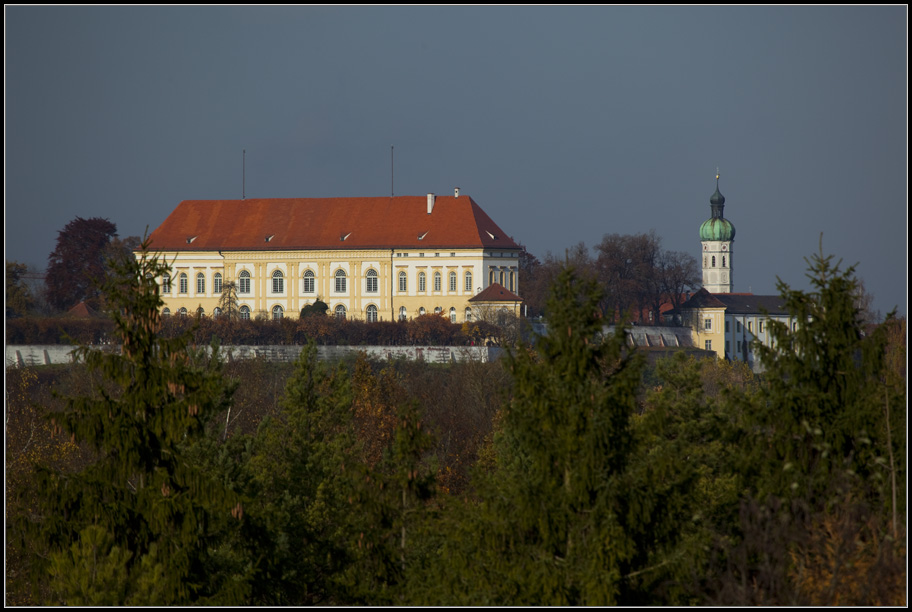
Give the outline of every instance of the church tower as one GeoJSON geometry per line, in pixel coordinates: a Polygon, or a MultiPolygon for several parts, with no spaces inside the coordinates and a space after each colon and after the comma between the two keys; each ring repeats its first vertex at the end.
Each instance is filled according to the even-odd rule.
{"type": "Polygon", "coordinates": [[[716,177],[716,189],[710,199],[712,216],[700,226],[700,237],[702,244],[702,269],[703,287],[711,293],[731,293],[733,285],[733,259],[732,246],[735,235],[735,229],[732,223],[723,217],[725,199],[719,190],[719,173],[716,177]]]}

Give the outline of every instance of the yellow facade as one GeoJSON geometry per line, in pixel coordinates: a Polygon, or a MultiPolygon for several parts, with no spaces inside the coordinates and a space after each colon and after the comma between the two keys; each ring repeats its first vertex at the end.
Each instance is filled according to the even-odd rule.
{"type": "Polygon", "coordinates": [[[704,307],[685,311],[685,324],[693,329],[694,346],[701,349],[716,351],[719,357],[724,357],[725,353],[724,347],[725,337],[725,308],[704,307]]]}
{"type": "Polygon", "coordinates": [[[311,250],[279,251],[167,251],[162,254],[172,269],[170,283],[162,282],[166,313],[213,316],[222,296],[215,283],[219,279],[223,288],[230,282],[236,282],[238,306],[251,318],[298,317],[303,307],[320,299],[328,305],[331,313],[353,319],[386,321],[415,317],[425,313],[441,312],[455,322],[464,322],[470,308],[469,299],[494,282],[518,292],[518,249],[495,250],[476,248],[444,251],[425,251],[417,249],[311,250]]]}

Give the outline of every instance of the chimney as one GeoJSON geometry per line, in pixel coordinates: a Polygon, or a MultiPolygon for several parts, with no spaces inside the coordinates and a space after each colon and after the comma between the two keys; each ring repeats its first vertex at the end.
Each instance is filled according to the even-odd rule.
{"type": "Polygon", "coordinates": [[[454,190],[454,197],[458,198],[460,190],[458,186],[454,190]]]}
{"type": "Polygon", "coordinates": [[[427,193],[427,214],[431,214],[433,210],[435,202],[435,195],[432,193],[427,193]]]}

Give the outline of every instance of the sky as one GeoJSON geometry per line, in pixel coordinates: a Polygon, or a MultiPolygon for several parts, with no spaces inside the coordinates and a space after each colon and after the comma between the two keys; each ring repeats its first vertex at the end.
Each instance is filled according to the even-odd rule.
{"type": "Polygon", "coordinates": [[[906,6],[764,7],[53,7],[5,6],[5,257],[44,269],[60,230],[75,217],[105,217],[116,224],[121,238],[156,229],[182,200],[284,197],[322,197],[451,194],[456,186],[475,200],[503,230],[541,259],[583,242],[592,248],[606,234],[658,233],[665,249],[700,255],[699,226],[709,215],[717,167],[726,213],[738,232],[733,245],[734,291],[777,294],[777,277],[795,289],[808,289],[806,258],[822,249],[856,268],[879,311],[906,313],[908,244],[908,10],[906,6]]]}

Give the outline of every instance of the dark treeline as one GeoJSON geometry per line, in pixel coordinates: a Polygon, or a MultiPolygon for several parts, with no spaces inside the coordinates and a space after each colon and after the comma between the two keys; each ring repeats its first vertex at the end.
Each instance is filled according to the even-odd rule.
{"type": "Polygon", "coordinates": [[[135,287],[112,281],[107,288],[124,354],[83,351],[84,365],[7,370],[7,604],[440,605],[905,604],[905,326],[900,320],[865,331],[851,298],[854,277],[821,255],[812,259],[812,292],[782,291],[788,307],[807,324],[796,332],[771,324],[777,350],[761,349],[768,374],[758,378],[741,365],[674,355],[652,368],[625,347],[623,333],[603,337],[605,292],[590,276],[567,265],[555,276],[547,303],[551,334],[495,363],[435,366],[418,362],[318,361],[312,343],[294,365],[254,361],[229,364],[192,350],[192,334],[163,333],[156,284],[160,264],[154,258],[121,264],[135,287]]]}
{"type": "MultiPolygon", "coordinates": [[[[314,316],[298,319],[286,318],[278,321],[260,320],[236,320],[173,316],[162,319],[159,334],[165,338],[173,338],[189,333],[194,344],[207,345],[214,341],[224,345],[266,345],[303,344],[364,346],[373,345],[428,345],[432,346],[481,345],[487,342],[501,343],[504,336],[504,327],[483,320],[453,325],[444,315],[426,314],[413,319],[396,322],[368,322],[357,320],[340,319],[332,316],[314,316]]],[[[48,344],[97,344],[117,342],[114,323],[108,318],[82,319],[54,317],[25,317],[6,321],[6,342],[13,345],[48,344]]]]}
{"type": "Polygon", "coordinates": [[[599,307],[604,317],[613,322],[625,320],[645,324],[661,324],[661,312],[663,305],[670,304],[676,308],[686,299],[685,292],[700,286],[701,278],[697,260],[688,253],[665,250],[660,236],[653,232],[629,235],[607,234],[591,250],[582,242],[562,254],[548,253],[543,262],[524,250],[520,259],[520,284],[525,302],[533,316],[545,314],[547,299],[550,287],[564,265],[570,264],[581,274],[596,280],[602,289],[599,307]]]}

